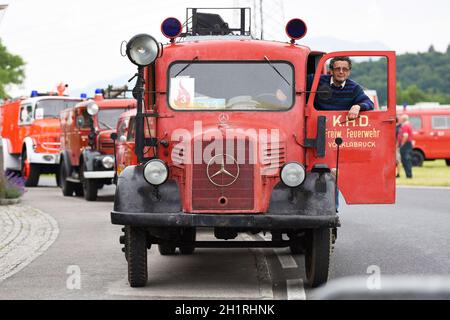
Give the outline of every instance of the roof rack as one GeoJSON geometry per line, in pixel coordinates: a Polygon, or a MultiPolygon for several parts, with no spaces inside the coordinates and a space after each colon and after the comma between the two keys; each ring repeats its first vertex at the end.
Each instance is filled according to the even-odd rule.
{"type": "Polygon", "coordinates": [[[186,25],[186,32],[180,35],[181,37],[192,36],[221,36],[230,35],[251,36],[251,8],[247,7],[239,8],[241,7],[235,7],[231,8],[186,8],[186,22],[182,25],[186,25]],[[218,10],[222,14],[226,14],[229,20],[238,20],[238,26],[234,25],[230,26],[229,22],[226,22],[221,15],[216,12],[210,12],[218,10]]]}

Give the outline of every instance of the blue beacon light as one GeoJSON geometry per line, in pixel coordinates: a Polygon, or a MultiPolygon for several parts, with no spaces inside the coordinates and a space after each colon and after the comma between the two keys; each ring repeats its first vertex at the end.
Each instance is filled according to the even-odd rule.
{"type": "Polygon", "coordinates": [[[101,95],[102,93],[102,89],[98,89],[98,87],[95,91],[95,95],[101,95]]]}
{"type": "Polygon", "coordinates": [[[80,96],[80,98],[85,99],[87,99],[87,94],[85,93],[81,93],[80,96]]]}
{"type": "Polygon", "coordinates": [[[294,44],[296,39],[297,40],[298,40],[302,38],[306,35],[307,31],[307,27],[304,21],[300,19],[296,18],[294,18],[289,21],[286,25],[286,26],[285,30],[287,35],[291,38],[291,43],[294,44]]]}
{"type": "Polygon", "coordinates": [[[182,30],[182,26],[181,22],[177,19],[172,17],[169,17],[164,20],[161,25],[161,31],[165,37],[169,38],[172,43],[174,42],[176,37],[177,37],[181,34],[182,30]]]}
{"type": "Polygon", "coordinates": [[[30,97],[37,97],[38,95],[38,91],[36,90],[32,90],[30,97]]]}

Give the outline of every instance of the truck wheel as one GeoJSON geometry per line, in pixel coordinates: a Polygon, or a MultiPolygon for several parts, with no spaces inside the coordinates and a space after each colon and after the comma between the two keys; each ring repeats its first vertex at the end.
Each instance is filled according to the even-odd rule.
{"type": "Polygon", "coordinates": [[[35,187],[38,185],[40,173],[40,168],[38,164],[29,163],[28,160],[26,150],[22,153],[21,170],[22,177],[25,179],[25,186],[28,187],[35,187]]]}
{"type": "MultiPolygon", "coordinates": [[[[184,232],[182,236],[182,241],[191,242],[195,242],[196,238],[196,229],[194,228],[189,228],[184,230],[184,232]]],[[[193,253],[195,250],[195,244],[189,244],[187,245],[183,245],[179,247],[180,253],[184,255],[188,255],[193,253]]]]}
{"type": "Polygon", "coordinates": [[[161,255],[173,255],[175,253],[176,247],[171,245],[163,244],[159,244],[158,246],[158,250],[161,255]]]}
{"type": "Polygon", "coordinates": [[[146,241],[147,239],[145,230],[140,228],[135,227],[127,226],[125,241],[126,241],[128,270],[128,277],[129,283],[131,287],[143,287],[146,285],[148,276],[147,267],[147,245],[146,241]]]}
{"type": "Polygon", "coordinates": [[[415,166],[422,167],[423,165],[424,160],[424,156],[423,156],[422,152],[421,152],[417,150],[413,150],[411,153],[411,161],[413,166],[415,166]]]}
{"type": "Polygon", "coordinates": [[[310,286],[314,288],[322,284],[326,283],[328,279],[331,250],[331,230],[328,228],[320,228],[316,229],[308,230],[306,234],[305,266],[307,280],[310,286]]]}
{"type": "Polygon", "coordinates": [[[81,184],[78,184],[74,185],[75,196],[76,195],[78,197],[83,197],[84,195],[83,185],[81,184]]]}
{"type": "Polygon", "coordinates": [[[450,158],[446,158],[448,159],[445,159],[446,165],[449,166],[450,166],[450,158]]]}
{"type": "Polygon", "coordinates": [[[84,166],[81,175],[83,190],[85,200],[90,201],[96,201],[97,199],[98,190],[97,185],[97,181],[94,179],[84,179],[83,174],[84,176],[84,166]]]}
{"type": "Polygon", "coordinates": [[[67,173],[63,162],[62,164],[61,162],[59,170],[60,172],[59,176],[60,180],[59,185],[61,186],[62,192],[64,196],[72,196],[74,191],[74,184],[71,182],[66,180],[67,178],[67,173]]]}

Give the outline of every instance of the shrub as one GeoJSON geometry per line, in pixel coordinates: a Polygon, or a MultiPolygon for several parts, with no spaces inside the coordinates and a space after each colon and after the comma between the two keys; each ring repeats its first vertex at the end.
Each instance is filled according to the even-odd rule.
{"type": "Polygon", "coordinates": [[[24,179],[19,175],[13,172],[10,172],[5,175],[1,172],[0,181],[0,198],[12,199],[21,197],[25,192],[24,179]]]}

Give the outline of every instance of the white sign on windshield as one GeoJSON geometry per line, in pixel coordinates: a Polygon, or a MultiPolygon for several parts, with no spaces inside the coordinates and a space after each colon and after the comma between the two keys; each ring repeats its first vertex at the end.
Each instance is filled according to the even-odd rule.
{"type": "Polygon", "coordinates": [[[39,120],[44,118],[44,109],[42,108],[37,108],[35,111],[35,119],[38,120],[39,120]]]}

